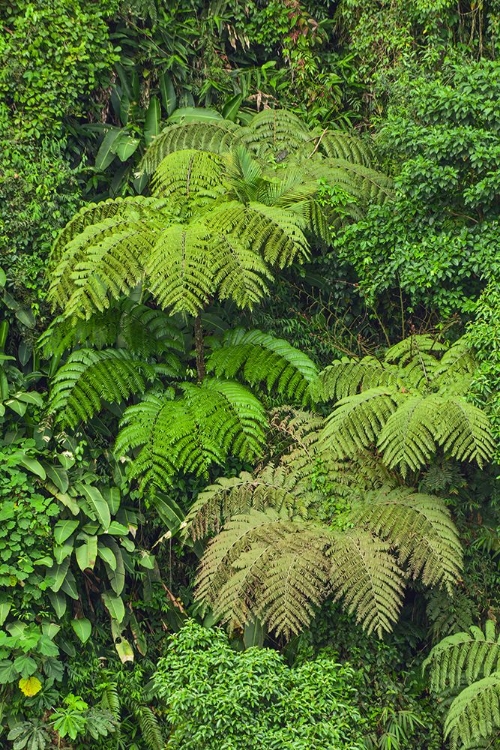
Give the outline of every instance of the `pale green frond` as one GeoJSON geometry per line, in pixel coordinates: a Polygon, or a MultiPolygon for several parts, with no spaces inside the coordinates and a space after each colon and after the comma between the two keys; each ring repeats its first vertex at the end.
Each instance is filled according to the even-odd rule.
{"type": "Polygon", "coordinates": [[[329,552],[331,560],[331,577],[336,599],[341,599],[348,612],[355,615],[356,619],[369,634],[374,632],[380,637],[386,632],[390,632],[399,615],[402,605],[405,577],[391,552],[391,545],[375,537],[372,533],[361,528],[355,528],[334,534],[335,539],[329,552]]]}
{"type": "Polygon", "coordinates": [[[258,161],[253,158],[249,151],[242,146],[238,146],[225,157],[226,172],[225,176],[231,189],[236,195],[238,199],[245,203],[251,200],[260,200],[259,194],[268,181],[264,179],[262,168],[258,161]]]}
{"type": "Polygon", "coordinates": [[[396,367],[385,366],[374,357],[365,357],[360,360],[344,359],[335,361],[319,373],[317,380],[312,383],[310,389],[312,397],[315,402],[336,401],[376,387],[397,384],[399,373],[396,367]]]}
{"type": "Polygon", "coordinates": [[[74,267],[71,277],[73,288],[72,294],[65,304],[65,315],[90,318],[96,311],[102,312],[110,306],[111,301],[129,293],[144,277],[144,263],[152,251],[154,244],[154,228],[147,222],[129,222],[120,229],[114,228],[113,232],[97,242],[87,245],[85,254],[74,267]]]}
{"type": "Polygon", "coordinates": [[[445,586],[451,596],[460,578],[462,570],[462,551],[456,528],[444,501],[438,497],[415,492],[408,488],[382,488],[365,494],[362,502],[353,507],[352,517],[356,524],[361,524],[397,549],[398,557],[402,565],[407,565],[413,578],[420,577],[425,586],[445,586]]]}
{"type": "Polygon", "coordinates": [[[472,682],[477,680],[481,677],[487,677],[500,669],[500,636],[497,635],[494,621],[487,619],[484,633],[480,628],[473,626],[467,631],[454,634],[445,638],[433,647],[423,666],[430,669],[431,690],[437,693],[460,688],[464,681],[472,682]]]}
{"type": "Polygon", "coordinates": [[[175,224],[166,228],[155,240],[145,264],[148,277],[150,290],[161,307],[169,309],[172,313],[183,312],[196,316],[207,303],[215,290],[213,266],[214,261],[204,224],[195,223],[189,225],[175,224]]]}
{"type": "Polygon", "coordinates": [[[480,409],[466,401],[464,397],[457,396],[443,400],[436,417],[436,426],[435,439],[445,452],[459,461],[476,461],[480,467],[492,458],[496,445],[487,415],[480,409]]]}
{"type": "Polygon", "coordinates": [[[170,484],[174,475],[182,472],[206,476],[209,466],[213,463],[222,464],[230,454],[244,460],[252,460],[261,453],[264,442],[266,422],[264,409],[258,400],[243,386],[235,382],[206,379],[201,385],[182,383],[183,397],[173,400],[171,392],[161,396],[152,394],[146,397],[142,402],[127,409],[124,414],[115,447],[115,454],[120,457],[127,453],[134,452],[131,467],[132,476],[140,478],[141,488],[155,485],[159,487],[170,484]]]}
{"type": "Polygon", "coordinates": [[[219,533],[224,523],[233,516],[248,512],[252,509],[263,510],[269,507],[280,513],[285,511],[289,517],[300,518],[308,518],[308,507],[316,500],[315,494],[311,492],[309,484],[287,471],[282,466],[268,465],[254,477],[245,471],[235,478],[220,478],[199,494],[186,517],[186,533],[195,540],[203,538],[214,532],[219,533]]]}
{"type": "Polygon", "coordinates": [[[283,109],[265,109],[253,117],[248,126],[239,130],[234,139],[234,145],[242,145],[265,161],[275,161],[280,162],[307,142],[312,140],[311,133],[303,121],[293,113],[283,109]]]}
{"type": "Polygon", "coordinates": [[[326,447],[332,450],[338,458],[353,456],[358,452],[376,443],[380,432],[389,418],[397,410],[400,400],[396,391],[386,387],[379,387],[369,389],[358,394],[341,399],[336,405],[332,414],[327,417],[321,435],[326,447]]]}
{"type": "Polygon", "coordinates": [[[188,149],[194,149],[219,154],[223,154],[231,149],[235,134],[239,131],[240,127],[231,121],[222,120],[211,122],[198,122],[179,124],[168,126],[157,136],[147,150],[138,168],[148,174],[152,174],[164,158],[171,153],[188,149]]]}
{"type": "Polygon", "coordinates": [[[243,242],[235,233],[212,236],[211,243],[212,270],[214,277],[214,282],[218,290],[219,299],[232,299],[240,309],[251,309],[266,296],[268,289],[268,282],[273,280],[273,276],[261,256],[243,242]]]}
{"type": "Polygon", "coordinates": [[[315,143],[318,147],[318,151],[322,152],[329,158],[346,160],[354,164],[360,164],[370,168],[372,164],[372,153],[366,141],[344,131],[336,130],[328,130],[315,137],[315,143]]]}
{"type": "Polygon", "coordinates": [[[443,355],[439,364],[434,374],[434,383],[439,389],[441,393],[464,396],[467,395],[472,379],[477,369],[478,365],[472,350],[469,345],[466,338],[462,337],[451,346],[443,355]]]}
{"type": "Polygon", "coordinates": [[[264,386],[268,392],[275,391],[286,398],[290,402],[304,402],[307,398],[308,384],[317,376],[317,368],[309,357],[285,341],[257,330],[248,332],[241,329],[235,329],[224,334],[220,347],[213,351],[207,361],[207,370],[220,377],[233,378],[237,376],[254,387],[264,386]]]}
{"type": "Polygon", "coordinates": [[[162,160],[154,174],[152,185],[155,196],[162,197],[168,197],[169,203],[176,205],[188,216],[213,204],[217,198],[223,195],[226,189],[223,183],[223,177],[225,170],[225,163],[222,157],[208,152],[190,149],[171,153],[162,160]]]}
{"type": "Polygon", "coordinates": [[[385,174],[360,164],[355,164],[343,159],[324,159],[314,164],[312,161],[306,165],[309,176],[325,182],[332,187],[336,187],[352,196],[354,202],[364,207],[374,204],[382,204],[393,198],[393,183],[391,178],[385,174]]]}
{"type": "Polygon", "coordinates": [[[81,421],[87,422],[103,408],[103,402],[120,403],[134,394],[144,393],[148,384],[156,377],[156,367],[141,360],[125,350],[115,349],[100,350],[80,349],[70,354],[67,361],[58,371],[52,381],[49,408],[49,413],[55,413],[58,422],[73,428],[81,421]]]}
{"type": "Polygon", "coordinates": [[[477,748],[479,741],[489,739],[489,747],[496,747],[500,733],[500,671],[494,673],[466,687],[453,701],[447,714],[444,726],[444,736],[449,739],[452,750],[471,750],[477,748]],[[495,735],[497,739],[495,744],[491,744],[495,735]]]}
{"type": "Polygon", "coordinates": [[[396,410],[388,419],[379,434],[377,446],[383,453],[383,461],[389,469],[398,468],[404,478],[409,471],[416,471],[427,464],[436,451],[435,437],[437,426],[437,420],[443,400],[436,396],[427,396],[405,394],[396,410]]]}

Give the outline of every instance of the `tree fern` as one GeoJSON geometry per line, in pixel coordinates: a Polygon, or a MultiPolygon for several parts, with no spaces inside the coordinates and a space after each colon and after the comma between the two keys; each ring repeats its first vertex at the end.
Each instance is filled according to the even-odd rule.
{"type": "Polygon", "coordinates": [[[113,349],[98,350],[80,349],[73,352],[52,380],[51,396],[49,406],[49,412],[56,413],[57,422],[74,428],[80,421],[86,422],[102,409],[103,402],[119,403],[127,399],[130,395],[144,393],[148,383],[154,380],[157,374],[157,367],[135,357],[125,350],[113,349]]]}
{"type": "Polygon", "coordinates": [[[446,690],[460,691],[451,703],[445,721],[444,731],[453,749],[460,748],[467,750],[481,746],[481,741],[489,740],[489,746],[499,734],[500,723],[500,639],[496,633],[494,621],[487,619],[484,632],[474,625],[466,632],[457,633],[444,639],[434,647],[424,663],[424,668],[431,668],[431,690],[440,693],[446,690]],[[469,683],[464,689],[464,682],[469,683]]]}
{"type": "Polygon", "coordinates": [[[254,387],[264,385],[268,392],[274,391],[285,397],[288,402],[298,401],[303,403],[308,400],[307,387],[317,375],[317,367],[306,355],[283,340],[257,330],[247,332],[242,329],[237,329],[225,333],[218,348],[214,349],[207,361],[207,372],[213,372],[217,377],[233,378],[237,376],[254,387]]]}
{"type": "Polygon", "coordinates": [[[260,402],[244,387],[235,382],[207,379],[200,385],[186,383],[179,386],[184,394],[175,400],[171,391],[161,395],[148,394],[142,402],[127,409],[124,414],[115,447],[115,453],[120,456],[132,451],[136,454],[131,463],[131,476],[140,478],[141,487],[170,484],[174,475],[182,472],[205,476],[211,463],[222,464],[230,454],[245,460],[252,460],[261,452],[264,442],[265,414],[260,402]]]}
{"type": "Polygon", "coordinates": [[[171,153],[162,160],[154,174],[152,186],[155,195],[161,197],[168,198],[170,205],[175,206],[186,215],[189,216],[211,205],[216,199],[224,194],[224,160],[216,154],[190,149],[171,153]]]}

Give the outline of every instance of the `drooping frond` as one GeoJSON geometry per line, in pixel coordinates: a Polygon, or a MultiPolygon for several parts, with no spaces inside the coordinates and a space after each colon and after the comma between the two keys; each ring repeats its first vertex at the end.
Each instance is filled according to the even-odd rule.
{"type": "Polygon", "coordinates": [[[464,681],[473,682],[483,677],[487,677],[500,670],[500,637],[496,632],[494,620],[487,620],[484,631],[473,625],[468,632],[460,632],[447,637],[434,646],[424,663],[424,668],[430,669],[431,691],[441,693],[447,690],[455,690],[461,687],[464,681]]]}
{"type": "Polygon", "coordinates": [[[141,486],[170,484],[173,476],[181,472],[205,475],[211,463],[222,464],[230,454],[245,460],[253,460],[263,448],[266,419],[262,405],[245,387],[235,382],[207,379],[200,385],[186,383],[181,385],[183,398],[173,399],[170,391],[163,395],[149,395],[139,404],[129,407],[124,414],[114,451],[119,457],[133,450],[136,454],[132,462],[132,476],[140,478],[141,486]]]}
{"type": "Polygon", "coordinates": [[[434,383],[442,393],[465,396],[468,390],[474,374],[477,369],[477,362],[469,345],[465,337],[462,337],[451,346],[443,355],[437,368],[434,373],[434,383]]]}
{"type": "Polygon", "coordinates": [[[444,726],[444,736],[450,740],[451,750],[474,750],[479,747],[496,747],[500,736],[500,672],[496,672],[465,688],[453,701],[447,714],[444,726]],[[479,743],[483,740],[484,744],[479,743]]]}
{"type": "MultiPolygon", "coordinates": [[[[241,129],[235,134],[234,145],[240,144],[265,161],[283,161],[291,153],[295,152],[305,143],[312,140],[311,133],[305,124],[295,115],[287,110],[273,109],[266,109],[254,116],[247,127],[241,129]]],[[[315,146],[312,143],[311,150],[315,146]]]]}
{"type": "Polygon", "coordinates": [[[167,351],[183,351],[184,345],[181,332],[171,317],[161,311],[125,298],[114,304],[104,313],[94,315],[91,320],[56,318],[38,340],[38,344],[47,358],[55,354],[62,354],[69,349],[80,347],[93,347],[100,349],[115,345],[119,348],[126,348],[129,352],[144,357],[160,353],[168,358],[167,351]]]}
{"type": "Polygon", "coordinates": [[[336,599],[341,599],[349,612],[355,615],[357,620],[369,634],[375,632],[380,638],[384,632],[389,632],[398,618],[402,603],[405,577],[391,552],[391,545],[362,528],[356,528],[335,533],[335,541],[329,552],[332,565],[331,575],[336,599]]]}
{"type": "Polygon", "coordinates": [[[156,378],[156,367],[140,360],[125,350],[115,349],[98,350],[80,349],[73,352],[52,380],[49,411],[56,414],[58,422],[74,428],[80,420],[86,422],[102,409],[103,402],[119,403],[127,399],[130,395],[144,393],[148,383],[156,378]]]}
{"type": "Polygon", "coordinates": [[[215,234],[213,228],[200,222],[187,225],[176,224],[165,229],[158,238],[146,264],[146,270],[150,280],[150,288],[161,307],[169,309],[172,313],[185,312],[195,315],[204,307],[217,289],[222,299],[231,297],[241,307],[251,307],[263,297],[267,287],[266,283],[272,276],[261,256],[239,240],[235,232],[215,234]]]}
{"type": "Polygon", "coordinates": [[[385,354],[385,362],[398,364],[402,368],[411,360],[417,358],[420,353],[422,353],[438,355],[446,350],[446,346],[442,344],[435,338],[427,334],[415,335],[417,334],[408,337],[399,342],[388,349],[385,354]]]}
{"type": "Polygon", "coordinates": [[[308,484],[282,468],[271,465],[267,466],[254,477],[245,471],[235,478],[222,478],[199,494],[186,517],[186,534],[191,536],[194,540],[205,538],[211,533],[218,533],[226,521],[234,516],[248,512],[253,509],[261,511],[269,507],[280,513],[286,512],[289,517],[300,518],[308,518],[308,508],[316,499],[308,484]]]}
{"type": "Polygon", "coordinates": [[[298,528],[296,524],[272,510],[262,511],[251,510],[248,514],[234,517],[209,545],[203,558],[198,577],[197,597],[213,607],[216,614],[236,625],[242,626],[252,619],[252,613],[276,632],[290,636],[308,625],[316,608],[324,598],[329,588],[329,563],[323,552],[330,535],[328,531],[312,525],[298,528]]]}
{"type": "Polygon", "coordinates": [[[321,438],[338,458],[353,456],[359,451],[376,444],[379,433],[389,418],[396,410],[400,400],[396,390],[385,387],[378,387],[369,389],[358,394],[341,399],[337,404],[333,412],[325,421],[325,425],[322,431],[321,438]]]}
{"type": "Polygon", "coordinates": [[[398,409],[390,416],[380,432],[377,444],[378,448],[383,451],[383,460],[389,469],[399,468],[404,478],[409,471],[416,471],[429,462],[436,450],[436,444],[435,439],[437,426],[435,420],[441,401],[437,396],[426,397],[419,395],[406,394],[401,401],[398,409]]]}
{"type": "Polygon", "coordinates": [[[343,159],[325,159],[315,164],[307,164],[307,173],[310,178],[314,177],[325,182],[330,186],[339,188],[353,198],[354,202],[364,207],[375,203],[382,205],[393,197],[393,183],[391,178],[385,174],[362,164],[355,164],[343,159]]]}
{"type": "Polygon", "coordinates": [[[222,154],[230,150],[236,132],[240,129],[238,125],[230,121],[221,120],[208,123],[204,122],[185,123],[168,126],[154,140],[146,152],[140,164],[140,169],[148,174],[152,174],[164,158],[171,153],[187,149],[194,149],[218,154],[222,154]]]}
{"type": "Polygon", "coordinates": [[[224,194],[225,188],[222,180],[225,168],[224,160],[216,154],[190,149],[171,153],[163,159],[154,173],[153,182],[153,189],[156,196],[168,198],[170,204],[177,206],[182,210],[184,215],[189,216],[198,211],[202,211],[212,204],[216,199],[224,194]]]}
{"type": "Polygon", "coordinates": [[[397,548],[398,557],[402,565],[406,565],[413,578],[420,577],[425,586],[445,586],[451,595],[461,573],[462,567],[462,552],[457,531],[443,500],[437,497],[415,492],[408,488],[397,488],[383,488],[365,494],[362,502],[353,507],[352,517],[356,524],[361,524],[381,538],[397,548]]]}
{"type": "MultiPolygon", "coordinates": [[[[148,750],[164,750],[165,746],[165,741],[163,737],[158,719],[149,706],[144,705],[134,701],[131,706],[133,714],[138,723],[141,730],[142,737],[148,750]]],[[[129,705],[133,702],[129,701],[129,705]]]]}
{"type": "Polygon", "coordinates": [[[246,332],[241,328],[225,333],[220,346],[212,352],[207,361],[207,371],[212,372],[219,377],[233,378],[237,376],[254,387],[263,386],[270,392],[274,390],[291,402],[304,403],[307,399],[307,387],[317,376],[317,368],[309,357],[285,341],[257,330],[246,332]]]}
{"type": "Polygon", "coordinates": [[[374,357],[365,357],[360,360],[344,359],[335,361],[319,373],[317,380],[312,383],[310,389],[314,402],[336,401],[369,389],[381,386],[392,385],[397,382],[399,374],[397,368],[385,366],[374,357]]]}
{"type": "Polygon", "coordinates": [[[459,461],[476,461],[480,467],[491,458],[494,453],[496,445],[487,416],[481,409],[469,403],[463,397],[457,396],[452,398],[443,399],[436,416],[436,430],[435,439],[442,447],[444,451],[459,461]]]}
{"type": "Polygon", "coordinates": [[[328,130],[318,135],[315,140],[318,150],[322,152],[329,158],[345,160],[355,164],[360,164],[368,167],[372,167],[372,153],[367,143],[359,138],[340,130],[328,130]]]}

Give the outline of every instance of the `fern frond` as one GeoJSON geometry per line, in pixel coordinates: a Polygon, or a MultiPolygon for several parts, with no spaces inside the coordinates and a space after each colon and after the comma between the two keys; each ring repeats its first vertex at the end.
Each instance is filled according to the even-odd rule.
{"type": "Polygon", "coordinates": [[[240,126],[230,121],[223,120],[214,122],[206,123],[195,122],[168,126],[154,140],[146,152],[138,168],[148,174],[152,174],[164,158],[171,153],[188,149],[193,149],[211,152],[217,154],[222,154],[230,150],[236,133],[240,130],[240,126]]]}
{"type": "Polygon", "coordinates": [[[325,421],[325,425],[321,434],[321,438],[327,447],[332,450],[338,458],[349,457],[370,446],[376,444],[378,435],[389,418],[396,410],[400,401],[397,391],[384,387],[369,389],[358,394],[341,399],[336,405],[334,410],[325,421]]]}
{"type": "Polygon", "coordinates": [[[266,109],[254,116],[246,128],[241,128],[235,136],[234,145],[242,145],[261,159],[265,161],[283,161],[289,154],[294,152],[311,139],[311,133],[305,124],[295,115],[287,110],[277,109],[266,109]]]}
{"type": "Polygon", "coordinates": [[[169,204],[179,207],[187,218],[197,211],[202,211],[214,203],[216,199],[224,194],[225,188],[222,180],[225,170],[225,161],[216,154],[190,149],[171,153],[162,160],[154,174],[152,185],[156,196],[168,198],[169,204]]]}
{"type": "Polygon", "coordinates": [[[434,355],[438,355],[446,350],[446,346],[442,344],[433,337],[427,334],[416,334],[408,337],[399,342],[388,349],[385,354],[385,361],[389,363],[395,363],[402,368],[421,353],[434,355]]]}
{"type": "Polygon", "coordinates": [[[264,298],[268,290],[268,282],[273,280],[273,276],[260,255],[246,245],[235,233],[212,237],[211,243],[211,256],[213,260],[212,268],[214,275],[214,280],[220,299],[232,299],[240,309],[250,309],[264,298]]]}
{"type": "Polygon", "coordinates": [[[399,371],[393,367],[385,366],[374,357],[365,357],[360,360],[353,360],[346,358],[342,360],[337,360],[320,372],[316,381],[312,383],[310,389],[312,397],[315,402],[336,401],[369,389],[381,386],[393,385],[398,382],[399,371]]]}
{"type": "Polygon", "coordinates": [[[307,519],[308,508],[315,500],[315,494],[311,492],[309,485],[280,467],[276,467],[271,464],[267,466],[254,477],[245,471],[235,478],[219,478],[215,484],[211,485],[199,494],[186,517],[186,534],[190,535],[195,541],[206,537],[211,533],[219,533],[224,523],[234,516],[249,512],[252,508],[261,511],[267,508],[272,508],[279,513],[286,513],[290,517],[307,519]]]}
{"type": "Polygon", "coordinates": [[[71,354],[52,380],[49,412],[56,414],[57,421],[63,425],[68,425],[73,428],[81,421],[87,422],[102,409],[103,402],[120,403],[134,394],[142,393],[146,390],[147,384],[155,379],[157,372],[155,366],[140,360],[125,350],[113,349],[102,350],[80,349],[71,354]]]}
{"type": "Polygon", "coordinates": [[[438,387],[440,392],[444,394],[466,396],[475,372],[476,372],[478,365],[471,349],[465,337],[462,337],[451,346],[444,354],[434,374],[434,383],[438,387]]]}
{"type": "Polygon", "coordinates": [[[165,746],[165,741],[162,735],[159,723],[157,718],[149,706],[141,705],[134,701],[128,701],[132,709],[132,712],[139,725],[143,739],[148,750],[164,750],[165,746]]]}
{"type": "Polygon", "coordinates": [[[317,376],[317,368],[309,357],[283,340],[257,330],[247,332],[242,329],[235,329],[224,334],[220,347],[213,351],[207,361],[207,371],[212,372],[219,377],[233,378],[237,376],[254,387],[262,385],[270,392],[274,390],[291,402],[296,401],[304,403],[307,399],[307,390],[309,383],[317,376]]]}
{"type": "MultiPolygon", "coordinates": [[[[452,750],[459,748],[466,750],[477,748],[480,740],[492,739],[492,736],[500,730],[500,672],[496,672],[467,687],[454,699],[447,714],[444,726],[444,736],[449,739],[452,750]]],[[[490,747],[497,746],[489,742],[490,747]]]]}
{"type": "Polygon", "coordinates": [[[337,187],[352,196],[355,202],[363,206],[378,204],[382,205],[393,197],[393,182],[389,176],[361,164],[355,164],[343,159],[325,159],[315,164],[307,164],[308,176],[325,181],[328,185],[337,187]]]}
{"type": "Polygon", "coordinates": [[[496,444],[492,434],[488,418],[482,410],[466,401],[463,397],[458,397],[443,399],[436,418],[436,429],[435,440],[443,447],[444,451],[459,461],[476,461],[480,467],[493,456],[496,444]]]}
{"type": "Polygon", "coordinates": [[[211,463],[222,464],[229,454],[245,460],[253,460],[261,451],[264,443],[265,415],[262,405],[245,387],[235,382],[206,379],[201,385],[182,384],[183,398],[173,400],[170,392],[162,396],[149,395],[139,404],[129,407],[124,414],[114,452],[119,456],[132,451],[137,452],[132,463],[131,475],[140,478],[141,489],[150,484],[161,487],[170,484],[173,476],[180,472],[205,475],[211,463]]]}
{"type": "Polygon", "coordinates": [[[362,524],[398,550],[397,554],[402,565],[407,565],[413,578],[420,577],[425,586],[445,586],[451,595],[460,577],[462,569],[462,552],[457,531],[444,501],[437,497],[415,492],[411,489],[399,487],[395,489],[382,488],[373,492],[366,493],[362,502],[353,507],[352,517],[356,524],[362,524]]]}
{"type": "Polygon", "coordinates": [[[479,628],[475,626],[470,627],[469,631],[457,633],[447,637],[434,646],[423,665],[425,669],[430,668],[431,688],[432,692],[441,693],[446,690],[456,690],[463,684],[464,678],[469,682],[477,681],[480,677],[488,677],[493,673],[500,670],[500,636],[497,636],[494,621],[487,619],[484,632],[479,628]]]}
{"type": "Polygon", "coordinates": [[[120,714],[121,704],[118,689],[116,683],[106,683],[102,691],[101,700],[101,707],[104,709],[109,711],[116,719],[120,719],[120,714]]]}
{"type": "Polygon", "coordinates": [[[437,425],[435,419],[442,401],[436,396],[426,397],[406,394],[398,408],[388,419],[379,434],[377,446],[383,453],[383,461],[389,469],[399,468],[403,477],[407,475],[408,471],[416,471],[423,467],[435,453],[436,449],[435,437],[437,425]]]}
{"type": "Polygon", "coordinates": [[[372,164],[372,155],[371,150],[366,142],[344,131],[336,130],[328,130],[320,135],[315,139],[318,146],[318,150],[324,153],[327,157],[335,159],[341,159],[354,164],[360,164],[370,168],[372,164]]]}
{"type": "Polygon", "coordinates": [[[369,634],[375,632],[380,638],[384,632],[389,632],[398,618],[402,603],[405,577],[391,552],[391,545],[375,537],[372,533],[361,528],[357,528],[335,533],[335,541],[329,552],[332,564],[331,575],[336,599],[342,599],[347,611],[355,615],[357,620],[369,634]]]}

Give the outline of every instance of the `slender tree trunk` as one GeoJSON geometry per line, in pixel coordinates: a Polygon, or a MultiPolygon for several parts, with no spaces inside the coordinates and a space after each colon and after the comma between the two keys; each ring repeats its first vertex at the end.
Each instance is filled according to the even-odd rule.
{"type": "Polygon", "coordinates": [[[198,382],[202,382],[206,374],[204,351],[204,343],[201,316],[197,315],[194,321],[194,336],[195,342],[196,362],[198,382]]]}

